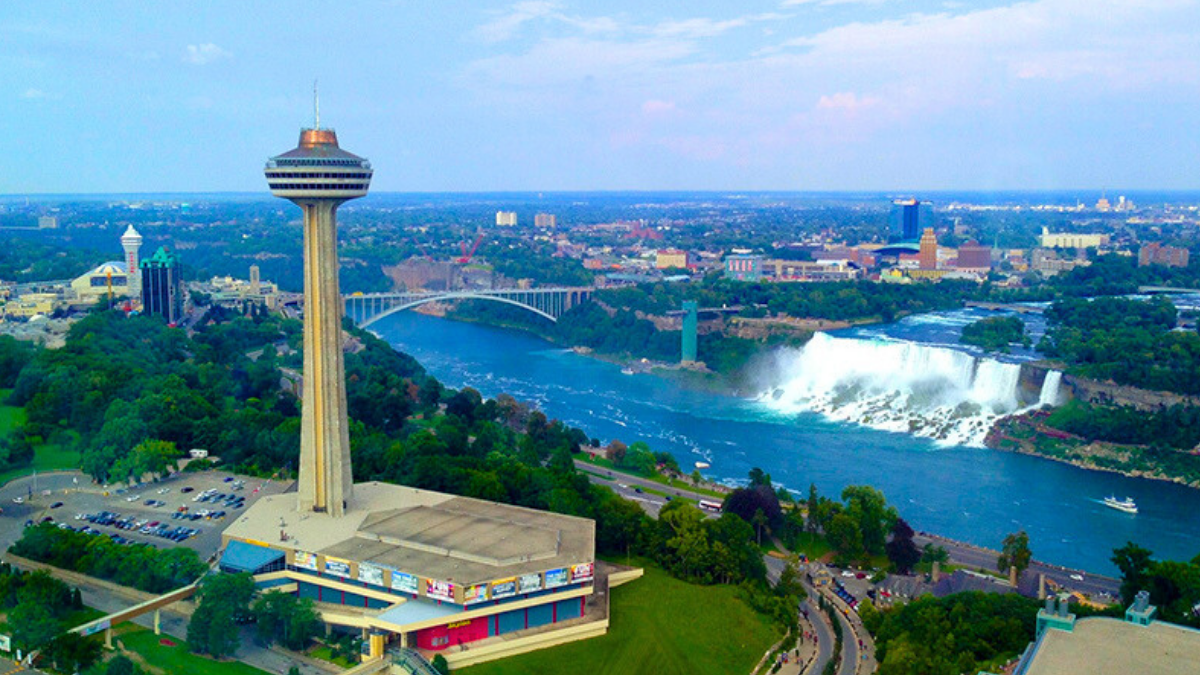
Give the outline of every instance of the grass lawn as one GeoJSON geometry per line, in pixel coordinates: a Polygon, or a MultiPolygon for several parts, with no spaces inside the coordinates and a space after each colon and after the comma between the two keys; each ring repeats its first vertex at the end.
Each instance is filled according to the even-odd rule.
{"type": "Polygon", "coordinates": [[[44,445],[36,448],[33,462],[29,465],[13,469],[0,473],[0,484],[3,484],[15,478],[31,474],[35,471],[43,472],[57,470],[70,470],[79,468],[81,459],[80,453],[62,448],[56,445],[44,445]]]}
{"type": "MultiPolygon", "coordinates": [[[[16,425],[25,422],[25,412],[23,407],[19,407],[7,405],[0,405],[0,436],[6,436],[14,429],[16,425]]],[[[6,401],[12,390],[10,389],[0,389],[0,402],[6,401]]]]}
{"type": "Polygon", "coordinates": [[[823,536],[805,532],[799,535],[793,550],[798,553],[804,553],[812,560],[819,560],[832,553],[832,549],[826,540],[823,536]]]}
{"type": "Polygon", "coordinates": [[[349,668],[359,663],[352,663],[344,658],[340,657],[336,658],[333,657],[331,648],[327,646],[317,646],[307,652],[307,656],[337,665],[343,668],[349,668]]]}
{"type": "Polygon", "coordinates": [[[604,636],[454,671],[470,675],[577,675],[585,671],[589,675],[723,675],[749,672],[763,654],[782,635],[765,618],[757,614],[738,598],[733,587],[691,585],[670,577],[658,567],[645,566],[645,577],[612,590],[612,616],[609,632],[604,636]]]}
{"type": "Polygon", "coordinates": [[[138,629],[121,633],[118,639],[126,650],[142,658],[135,660],[145,669],[148,664],[165,675],[267,675],[266,672],[240,662],[230,661],[217,661],[190,653],[185,642],[165,635],[155,635],[150,629],[138,629]],[[176,646],[166,646],[159,643],[165,638],[173,642],[176,646]]]}

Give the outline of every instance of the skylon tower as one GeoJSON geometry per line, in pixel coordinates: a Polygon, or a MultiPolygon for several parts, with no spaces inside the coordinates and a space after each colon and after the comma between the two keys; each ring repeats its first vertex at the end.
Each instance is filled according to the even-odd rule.
{"type": "Polygon", "coordinates": [[[289,200],[302,208],[304,235],[304,293],[305,297],[302,425],[298,491],[300,510],[322,512],[342,517],[352,496],[353,486],[348,431],[341,324],[343,308],[339,291],[336,210],[343,202],[366,195],[373,172],[367,160],[340,149],[334,129],[321,129],[318,106],[313,128],[301,129],[298,147],[270,159],[264,171],[272,194],[289,200]]]}

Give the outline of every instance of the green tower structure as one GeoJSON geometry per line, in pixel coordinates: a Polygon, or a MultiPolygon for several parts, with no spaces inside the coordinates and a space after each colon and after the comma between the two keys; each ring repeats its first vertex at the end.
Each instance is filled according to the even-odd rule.
{"type": "Polygon", "coordinates": [[[681,363],[686,364],[697,362],[697,343],[698,305],[696,301],[683,301],[684,316],[682,323],[681,348],[681,363]]]}

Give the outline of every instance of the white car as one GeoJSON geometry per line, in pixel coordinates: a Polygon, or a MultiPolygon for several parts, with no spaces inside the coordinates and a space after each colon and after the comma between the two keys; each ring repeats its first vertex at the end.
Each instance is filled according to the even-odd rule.
{"type": "Polygon", "coordinates": [[[1084,581],[1084,577],[1082,575],[1078,574],[1071,574],[1069,575],[1072,580],[1079,581],[1081,582],[1084,581]]]}
{"type": "Polygon", "coordinates": [[[13,499],[13,503],[18,504],[23,504],[25,500],[21,497],[17,497],[13,499]]]}
{"type": "Polygon", "coordinates": [[[842,571],[841,576],[849,578],[851,578],[855,577],[855,573],[851,571],[847,570],[846,571],[842,571]]]}
{"type": "Polygon", "coordinates": [[[170,492],[170,488],[162,488],[157,491],[157,494],[165,494],[170,492]]]}
{"type": "Polygon", "coordinates": [[[132,495],[128,497],[126,497],[125,501],[130,502],[135,502],[139,500],[140,499],[140,495],[132,495]]]}

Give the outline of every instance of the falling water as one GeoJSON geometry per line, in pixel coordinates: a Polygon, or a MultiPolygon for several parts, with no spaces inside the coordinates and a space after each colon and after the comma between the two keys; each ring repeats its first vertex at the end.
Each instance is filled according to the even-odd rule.
{"type": "Polygon", "coordinates": [[[1020,366],[948,348],[895,340],[840,338],[819,332],[804,348],[780,353],[775,378],[779,385],[759,398],[767,405],[780,412],[816,411],[831,419],[860,424],[874,428],[932,438],[946,444],[980,446],[994,420],[1022,408],[1019,385],[1020,366]]]}

